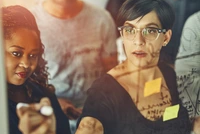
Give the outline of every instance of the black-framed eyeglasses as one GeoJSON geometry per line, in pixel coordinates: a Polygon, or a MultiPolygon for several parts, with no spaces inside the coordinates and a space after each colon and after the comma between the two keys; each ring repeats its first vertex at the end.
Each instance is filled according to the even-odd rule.
{"type": "Polygon", "coordinates": [[[154,41],[152,40],[157,40],[161,32],[162,33],[166,33],[166,29],[161,29],[153,27],[148,27],[140,29],[139,28],[135,28],[131,26],[120,26],[119,28],[118,26],[118,30],[120,31],[122,37],[129,40],[134,40],[136,36],[137,32],[137,31],[141,31],[142,36],[147,40],[154,41]]]}

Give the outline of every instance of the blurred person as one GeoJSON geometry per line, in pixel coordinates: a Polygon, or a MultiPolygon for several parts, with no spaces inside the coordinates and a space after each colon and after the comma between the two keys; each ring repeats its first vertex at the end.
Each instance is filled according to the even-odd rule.
{"type": "MultiPolygon", "coordinates": [[[[104,8],[110,13],[112,17],[115,22],[116,26],[116,30],[117,28],[117,16],[119,9],[125,0],[94,0],[96,1],[92,0],[84,0],[82,1],[86,1],[94,5],[99,7],[104,8]]],[[[117,46],[118,58],[117,56],[118,63],[119,63],[123,62],[126,58],[125,54],[124,53],[124,47],[122,41],[122,40],[118,31],[116,31],[117,35],[117,37],[118,37],[116,41],[117,46]]]]}
{"type": "Polygon", "coordinates": [[[88,3],[90,3],[98,7],[103,8],[105,9],[109,1],[110,0],[82,0],[88,3]]]}
{"type": "MultiPolygon", "coordinates": [[[[40,123],[44,123],[47,129],[41,132],[50,134],[54,132],[54,131],[58,134],[70,134],[69,122],[68,119],[63,112],[54,93],[54,89],[53,86],[48,84],[48,74],[46,64],[46,62],[43,58],[44,47],[40,39],[40,34],[34,17],[29,10],[21,6],[15,6],[1,7],[2,17],[0,20],[2,24],[3,28],[4,42],[3,44],[5,49],[5,62],[6,74],[8,97],[9,119],[9,128],[10,134],[22,134],[21,127],[19,129],[17,125],[21,126],[19,122],[20,122],[16,112],[16,105],[20,102],[29,104],[36,103],[42,103],[39,107],[45,105],[52,106],[55,114],[51,115],[48,119],[41,115],[39,118],[33,118],[32,122],[26,122],[29,124],[23,124],[24,126],[33,125],[36,120],[40,123]],[[54,121],[54,124],[49,123],[54,121]]],[[[32,116],[31,112],[30,114],[25,114],[25,116],[30,117],[32,116]]],[[[35,130],[35,133],[39,132],[41,130],[35,130]]]]}
{"type": "Polygon", "coordinates": [[[198,11],[190,16],[186,21],[184,25],[181,37],[180,45],[178,53],[176,58],[175,65],[175,70],[177,75],[177,79],[179,95],[181,99],[183,104],[186,108],[191,119],[196,122],[200,122],[200,93],[200,11],[198,11]]]}
{"type": "Polygon", "coordinates": [[[47,64],[49,68],[50,77],[49,79],[51,84],[55,85],[55,92],[61,106],[66,115],[72,120],[76,120],[79,116],[84,103],[87,96],[86,94],[87,90],[91,85],[94,80],[99,77],[117,64],[116,28],[115,24],[110,14],[106,10],[101,8],[95,7],[83,1],[75,0],[42,0],[39,4],[34,7],[30,9],[34,15],[39,28],[41,33],[41,39],[46,48],[44,57],[48,62],[47,64]]]}
{"type": "MultiPolygon", "coordinates": [[[[117,17],[117,16],[119,9],[125,0],[94,0],[96,1],[92,0],[82,0],[94,5],[95,6],[106,9],[108,12],[109,10],[109,12],[116,23],[117,17]]],[[[117,33],[118,35],[118,32],[117,33]]]]}

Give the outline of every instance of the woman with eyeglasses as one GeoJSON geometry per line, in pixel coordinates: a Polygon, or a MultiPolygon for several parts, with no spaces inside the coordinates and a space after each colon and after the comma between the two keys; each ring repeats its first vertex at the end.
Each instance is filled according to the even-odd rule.
{"type": "Polygon", "coordinates": [[[159,62],[159,57],[161,49],[167,45],[170,40],[172,33],[172,28],[175,17],[174,13],[169,4],[162,0],[127,0],[120,9],[118,17],[118,23],[122,25],[118,28],[122,38],[127,59],[122,63],[109,71],[103,76],[95,81],[88,91],[88,97],[85,103],[82,114],[80,117],[76,134],[189,134],[191,130],[191,127],[188,115],[186,109],[181,104],[178,94],[176,83],[176,76],[174,70],[169,66],[163,62],[159,62]]]}

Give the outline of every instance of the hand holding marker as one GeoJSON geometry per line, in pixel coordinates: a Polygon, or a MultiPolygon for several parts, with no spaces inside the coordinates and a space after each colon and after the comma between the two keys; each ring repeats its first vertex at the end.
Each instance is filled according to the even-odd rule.
{"type": "MultiPolygon", "coordinates": [[[[47,116],[48,116],[52,115],[53,111],[52,107],[50,106],[42,106],[40,110],[39,111],[42,115],[47,116]]],[[[20,109],[22,107],[29,107],[29,104],[25,103],[18,103],[17,105],[17,109],[20,109]]]]}
{"type": "Polygon", "coordinates": [[[19,118],[19,123],[18,127],[21,132],[25,134],[56,134],[56,120],[53,109],[51,105],[51,101],[46,97],[42,98],[41,98],[40,102],[27,104],[28,103],[18,103],[16,107],[16,111],[19,118]]]}

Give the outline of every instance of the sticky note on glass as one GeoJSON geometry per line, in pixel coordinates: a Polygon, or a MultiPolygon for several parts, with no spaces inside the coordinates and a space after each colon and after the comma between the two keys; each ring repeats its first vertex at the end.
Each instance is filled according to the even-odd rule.
{"type": "Polygon", "coordinates": [[[145,83],[144,92],[144,97],[146,97],[156,93],[159,93],[160,92],[161,84],[161,78],[158,78],[156,79],[145,83]]]}
{"type": "Polygon", "coordinates": [[[163,121],[171,120],[172,119],[177,118],[180,106],[178,103],[177,105],[171,106],[166,108],[165,111],[163,115],[163,121]]]}

